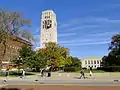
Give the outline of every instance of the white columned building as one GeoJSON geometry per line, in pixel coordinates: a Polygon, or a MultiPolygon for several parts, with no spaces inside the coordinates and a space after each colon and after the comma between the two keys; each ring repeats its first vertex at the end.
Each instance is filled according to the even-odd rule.
{"type": "Polygon", "coordinates": [[[40,43],[40,48],[45,48],[45,43],[52,42],[56,42],[57,44],[57,26],[56,15],[53,10],[47,10],[42,12],[41,23],[41,28],[40,43]]]}
{"type": "Polygon", "coordinates": [[[93,57],[89,57],[87,58],[81,59],[82,64],[82,68],[87,68],[88,70],[91,66],[93,69],[98,69],[96,68],[101,67],[102,58],[93,57]]]}

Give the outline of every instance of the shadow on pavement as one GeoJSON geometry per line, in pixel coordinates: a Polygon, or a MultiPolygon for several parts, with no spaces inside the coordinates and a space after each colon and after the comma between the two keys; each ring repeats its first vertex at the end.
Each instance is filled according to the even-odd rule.
{"type": "Polygon", "coordinates": [[[19,90],[21,89],[15,88],[0,88],[0,90],[19,90]]]}
{"type": "Polygon", "coordinates": [[[76,79],[80,79],[80,77],[73,77],[76,79]]]}
{"type": "MultiPolygon", "coordinates": [[[[80,77],[73,77],[76,79],[80,79],[80,77]]],[[[83,78],[86,79],[88,79],[88,77],[83,78]]]]}
{"type": "MultiPolygon", "coordinates": [[[[0,90],[23,90],[23,89],[15,88],[0,88],[0,90]]],[[[30,89],[24,89],[25,90],[35,90],[32,88],[28,88],[30,89]]]]}

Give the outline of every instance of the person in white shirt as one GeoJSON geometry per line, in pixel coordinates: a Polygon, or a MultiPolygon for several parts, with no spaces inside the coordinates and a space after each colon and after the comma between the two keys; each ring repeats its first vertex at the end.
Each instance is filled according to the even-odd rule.
{"type": "Polygon", "coordinates": [[[92,71],[90,69],[90,74],[88,75],[92,76],[92,71]]]}
{"type": "Polygon", "coordinates": [[[23,68],[22,74],[22,78],[26,77],[25,76],[25,70],[23,68]]]}

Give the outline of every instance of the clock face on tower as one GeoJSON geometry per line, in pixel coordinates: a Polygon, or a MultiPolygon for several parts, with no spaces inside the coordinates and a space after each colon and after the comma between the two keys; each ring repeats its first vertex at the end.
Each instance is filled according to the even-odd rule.
{"type": "Polygon", "coordinates": [[[52,21],[50,20],[45,20],[44,23],[45,29],[47,29],[51,28],[52,24],[52,21]]]}

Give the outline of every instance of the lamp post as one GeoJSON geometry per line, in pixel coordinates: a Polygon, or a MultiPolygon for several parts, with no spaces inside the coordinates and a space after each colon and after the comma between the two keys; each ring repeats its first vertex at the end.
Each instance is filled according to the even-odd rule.
{"type": "Polygon", "coordinates": [[[22,58],[19,56],[17,59],[18,71],[18,75],[20,72],[20,67],[22,58]]]}

